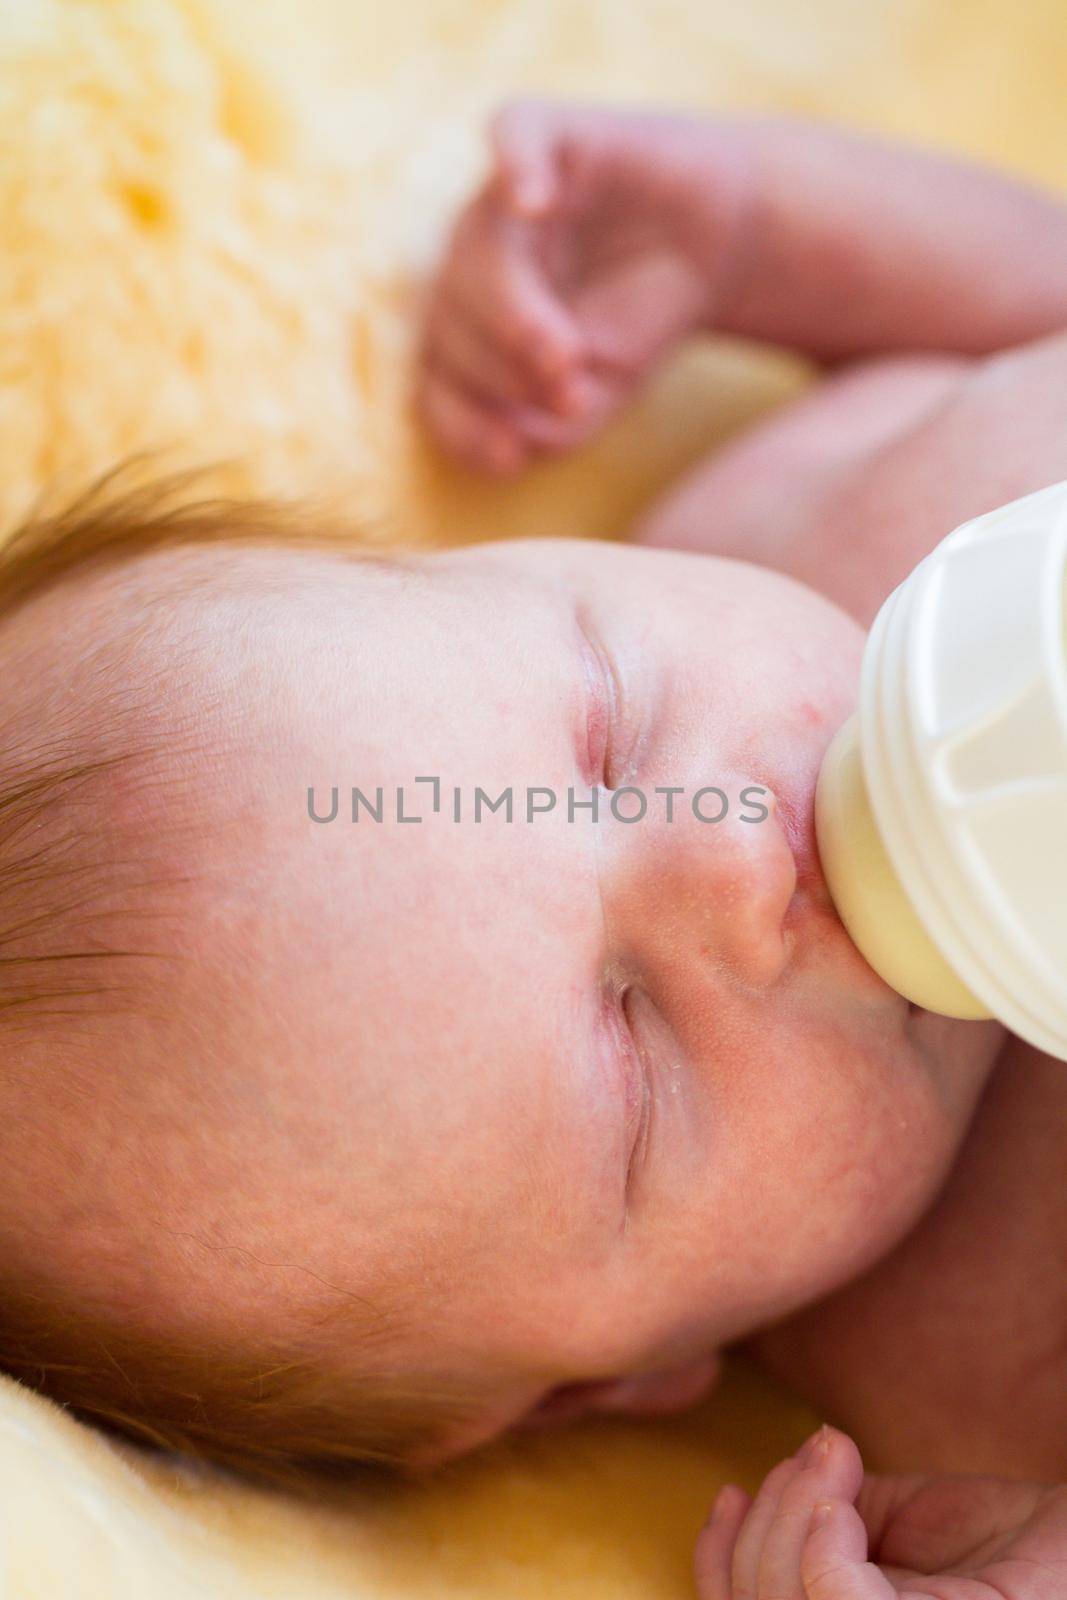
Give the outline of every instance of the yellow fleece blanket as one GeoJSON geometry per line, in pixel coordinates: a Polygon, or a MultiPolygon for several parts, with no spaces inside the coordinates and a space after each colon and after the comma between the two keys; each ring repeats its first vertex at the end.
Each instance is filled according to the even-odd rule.
{"type": "MultiPolygon", "coordinates": [[[[479,173],[485,115],[506,94],[539,92],[705,108],[773,108],[830,117],[960,149],[1051,181],[1062,180],[1067,34],[1061,0],[608,0],[0,0],[0,528],[11,528],[45,489],[64,491],[135,450],[167,450],[167,465],[224,458],[228,487],[291,494],[312,491],[366,515],[367,538],[436,541],[509,533],[612,534],[661,485],[725,433],[804,379],[797,362],[736,347],[695,348],[678,357],[604,438],[568,462],[538,468],[503,490],[441,461],[410,425],[406,385],[417,291],[450,213],[479,173]]],[[[426,1486],[389,1491],[333,1490],[313,1507],[108,1440],[12,1382],[0,1379],[0,1583],[7,1600],[167,1600],[171,1597],[522,1597],[671,1600],[690,1594],[689,1549],[715,1488],[727,1476],[752,1486],[813,1419],[739,1368],[715,1397],[685,1418],[651,1423],[601,1418],[560,1434],[505,1441],[426,1486]]]]}

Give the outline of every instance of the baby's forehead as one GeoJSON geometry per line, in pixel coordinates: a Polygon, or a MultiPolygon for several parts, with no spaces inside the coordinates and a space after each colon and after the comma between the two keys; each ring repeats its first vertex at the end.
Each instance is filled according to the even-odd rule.
{"type": "Polygon", "coordinates": [[[581,593],[606,591],[618,576],[638,578],[658,554],[590,541],[555,538],[505,540],[436,549],[367,549],[332,539],[310,526],[302,538],[204,542],[136,555],[112,567],[75,574],[67,599],[75,610],[91,595],[102,625],[117,632],[132,625],[139,637],[152,638],[143,625],[149,612],[155,624],[201,630],[215,649],[227,642],[219,628],[228,617],[231,627],[296,625],[301,617],[312,630],[331,616],[342,626],[399,624],[413,634],[444,621],[457,630],[472,629],[490,636],[506,620],[519,618],[532,625],[549,612],[569,609],[581,593]]]}

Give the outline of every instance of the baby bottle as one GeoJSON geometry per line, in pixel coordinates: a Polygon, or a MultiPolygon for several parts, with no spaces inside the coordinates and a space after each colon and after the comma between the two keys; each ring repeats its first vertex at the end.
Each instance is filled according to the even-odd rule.
{"type": "Polygon", "coordinates": [[[1067,483],[1060,483],[962,525],[947,537],[888,598],[875,620],[864,654],[858,712],[837,733],[824,758],[816,794],[816,828],[823,869],[837,912],[866,960],[895,990],[926,1009],[961,1018],[996,1017],[1014,1032],[1055,1057],[1067,1060],[1067,483]]]}

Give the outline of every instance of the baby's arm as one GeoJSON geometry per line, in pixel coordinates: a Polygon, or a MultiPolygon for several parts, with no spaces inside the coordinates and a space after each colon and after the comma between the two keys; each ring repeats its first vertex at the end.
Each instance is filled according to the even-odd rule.
{"type": "Polygon", "coordinates": [[[809,124],[772,120],[709,124],[710,167],[743,166],[745,201],[714,321],[719,329],[797,347],[818,358],[838,360],[904,349],[981,354],[1024,342],[1067,325],[1067,206],[1054,196],[970,163],[809,124]]]}
{"type": "Polygon", "coordinates": [[[718,120],[525,101],[502,111],[493,126],[494,161],[486,184],[460,217],[428,302],[419,393],[425,417],[444,445],[479,466],[510,471],[534,452],[567,450],[596,430],[668,348],[687,333],[710,328],[788,344],[821,360],[836,361],[897,349],[982,353],[1025,341],[1067,323],[1067,207],[1036,190],[971,165],[781,118],[718,120]]]}

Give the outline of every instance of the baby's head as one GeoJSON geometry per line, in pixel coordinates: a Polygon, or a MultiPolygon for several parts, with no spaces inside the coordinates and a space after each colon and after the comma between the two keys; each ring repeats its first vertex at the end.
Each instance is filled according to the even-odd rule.
{"type": "Polygon", "coordinates": [[[0,1361],[83,1410],[246,1464],[377,1459],[428,1464],[524,1420],[583,1404],[651,1410],[696,1396],[716,1348],[853,1276],[898,1238],[935,1189],[962,1135],[993,1051],[994,1030],[919,1014],[882,985],[851,946],[827,899],[813,842],[812,789],[827,740],[852,706],[862,635],[844,615],[800,586],[749,565],[554,539],[384,560],[260,536],[198,544],[204,517],[167,529],[137,505],[109,513],[120,532],[92,535],[108,560],[76,559],[86,539],[69,527],[36,584],[0,617],[4,770],[0,790],[0,1361]]]}

